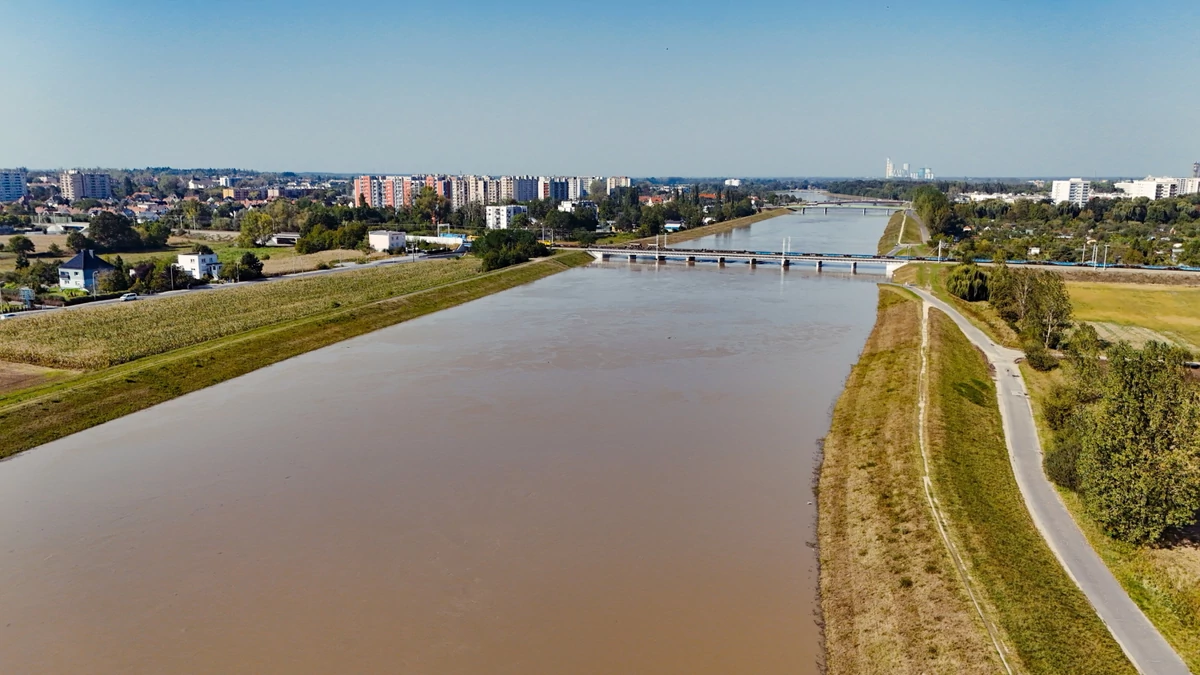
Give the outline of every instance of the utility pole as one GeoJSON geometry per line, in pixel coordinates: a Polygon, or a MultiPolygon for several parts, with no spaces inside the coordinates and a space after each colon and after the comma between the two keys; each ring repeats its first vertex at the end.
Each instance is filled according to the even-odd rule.
{"type": "Polygon", "coordinates": [[[1104,256],[1103,269],[1107,269],[1107,257],[1109,246],[1108,242],[1107,244],[1106,242],[1104,249],[1104,256]]]}

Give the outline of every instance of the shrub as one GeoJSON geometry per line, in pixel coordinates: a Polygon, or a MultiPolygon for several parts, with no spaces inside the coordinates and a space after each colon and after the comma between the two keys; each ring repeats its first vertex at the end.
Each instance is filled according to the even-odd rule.
{"type": "Polygon", "coordinates": [[[1080,452],[1080,442],[1077,434],[1065,429],[1054,436],[1044,458],[1044,469],[1048,477],[1056,484],[1074,491],[1079,489],[1078,459],[1080,452]]]}
{"type": "Polygon", "coordinates": [[[1040,343],[1031,341],[1023,345],[1027,363],[1036,370],[1044,372],[1052,370],[1058,366],[1058,361],[1050,351],[1040,343]]]}

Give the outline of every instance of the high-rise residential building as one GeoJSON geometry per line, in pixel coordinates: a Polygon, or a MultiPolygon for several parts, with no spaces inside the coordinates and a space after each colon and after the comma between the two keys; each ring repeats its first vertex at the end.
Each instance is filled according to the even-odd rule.
{"type": "Polygon", "coordinates": [[[1134,198],[1143,197],[1154,200],[1178,196],[1181,187],[1179,179],[1168,177],[1158,177],[1148,176],[1147,178],[1116,184],[1117,188],[1123,190],[1129,196],[1134,198]]]}
{"type": "Polygon", "coordinates": [[[0,202],[10,202],[19,200],[28,194],[27,181],[27,171],[23,168],[0,170],[0,202]]]}
{"type": "Polygon", "coordinates": [[[1179,180],[1178,195],[1184,195],[1196,194],[1200,193],[1200,177],[1193,177],[1189,178],[1183,178],[1179,180]]]}
{"type": "Polygon", "coordinates": [[[631,181],[629,177],[621,176],[611,176],[607,178],[606,186],[608,194],[611,194],[616,189],[624,187],[631,187],[631,181]]]}
{"type": "Polygon", "coordinates": [[[537,199],[552,199],[556,201],[564,201],[570,198],[569,195],[570,192],[568,179],[555,177],[539,177],[537,184],[537,199]]]}
{"type": "Polygon", "coordinates": [[[469,193],[466,179],[462,176],[449,176],[450,190],[451,195],[449,199],[452,210],[457,210],[465,206],[469,200],[469,193]]]}
{"type": "Polygon", "coordinates": [[[60,173],[60,189],[63,197],[70,201],[82,199],[99,199],[104,200],[112,198],[110,174],[102,173],[84,173],[77,170],[70,170],[60,173]]]}
{"type": "Polygon", "coordinates": [[[490,205],[486,207],[486,223],[487,229],[507,229],[510,227],[512,220],[517,214],[524,213],[528,213],[528,208],[520,205],[490,205]]]}
{"type": "Polygon", "coordinates": [[[1065,181],[1061,180],[1052,181],[1051,200],[1056,204],[1063,202],[1068,202],[1077,206],[1084,206],[1090,198],[1090,182],[1079,178],[1074,178],[1065,181]]]}
{"type": "Polygon", "coordinates": [[[1194,162],[1192,169],[1193,173],[1193,177],[1200,178],[1200,162],[1194,162]]]}
{"type": "Polygon", "coordinates": [[[218,179],[218,183],[220,187],[233,187],[234,179],[229,176],[220,176],[218,179]]]}
{"type": "Polygon", "coordinates": [[[885,178],[890,179],[895,177],[895,169],[892,160],[890,158],[886,158],[885,167],[885,178]]]}
{"type": "Polygon", "coordinates": [[[571,177],[567,179],[568,189],[568,200],[578,200],[588,195],[588,190],[592,177],[571,177]]]}

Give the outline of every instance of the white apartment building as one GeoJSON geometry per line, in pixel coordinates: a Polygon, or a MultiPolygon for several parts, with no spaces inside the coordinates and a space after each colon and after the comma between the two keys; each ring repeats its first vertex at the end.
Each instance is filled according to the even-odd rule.
{"type": "Polygon", "coordinates": [[[60,173],[60,188],[63,197],[70,201],[82,199],[112,199],[110,175],[104,173],[83,173],[76,170],[71,170],[60,173]]]}
{"type": "Polygon", "coordinates": [[[724,179],[724,185],[730,187],[740,187],[742,183],[741,179],[734,178],[724,179]]]}
{"type": "Polygon", "coordinates": [[[207,276],[215,278],[219,275],[222,265],[218,260],[218,256],[214,253],[193,253],[191,254],[178,254],[177,259],[177,265],[191,276],[197,279],[207,276]]]}
{"type": "Polygon", "coordinates": [[[621,176],[609,176],[606,183],[607,194],[611,194],[616,189],[624,187],[631,187],[631,181],[629,177],[621,176]]]}
{"type": "Polygon", "coordinates": [[[1116,188],[1125,192],[1127,196],[1135,198],[1140,197],[1145,197],[1152,200],[1174,197],[1179,195],[1181,186],[1179,179],[1168,177],[1157,177],[1149,176],[1144,179],[1124,182],[1115,184],[1116,188]]]}
{"type": "Polygon", "coordinates": [[[486,225],[488,230],[497,229],[508,229],[513,219],[517,214],[524,213],[528,213],[528,207],[517,205],[490,205],[486,207],[486,225]]]}
{"type": "Polygon", "coordinates": [[[595,202],[587,200],[570,200],[562,201],[558,206],[559,211],[570,213],[575,213],[582,210],[594,213],[598,213],[598,207],[595,202]]]}
{"type": "Polygon", "coordinates": [[[567,178],[568,192],[567,200],[578,200],[588,196],[588,191],[592,177],[587,177],[578,176],[576,177],[567,178]]]}
{"type": "Polygon", "coordinates": [[[564,201],[570,199],[568,178],[539,177],[537,185],[537,199],[552,199],[556,201],[564,201]]]}
{"type": "Polygon", "coordinates": [[[27,171],[23,167],[18,169],[0,170],[0,202],[10,202],[19,200],[28,194],[27,181],[27,171]]]}
{"type": "Polygon", "coordinates": [[[1068,180],[1057,180],[1052,182],[1051,199],[1055,204],[1066,202],[1081,207],[1087,203],[1090,198],[1090,182],[1079,178],[1073,178],[1068,180]]]}
{"type": "Polygon", "coordinates": [[[1200,193],[1200,177],[1192,177],[1179,179],[1179,195],[1187,195],[1200,193]]]}
{"type": "Polygon", "coordinates": [[[403,250],[406,246],[406,232],[402,231],[375,230],[368,232],[368,245],[374,250],[380,252],[403,250]]]}

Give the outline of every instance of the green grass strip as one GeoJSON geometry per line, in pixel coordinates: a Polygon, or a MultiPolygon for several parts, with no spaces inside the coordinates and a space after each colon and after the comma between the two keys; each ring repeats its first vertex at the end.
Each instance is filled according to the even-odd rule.
{"type": "Polygon", "coordinates": [[[933,479],[955,534],[966,554],[971,574],[983,590],[1026,670],[1032,673],[1131,673],[1136,672],[1078,587],[1071,581],[1033,524],[1013,476],[992,379],[986,361],[946,315],[932,309],[930,318],[930,435],[933,479]]]}

